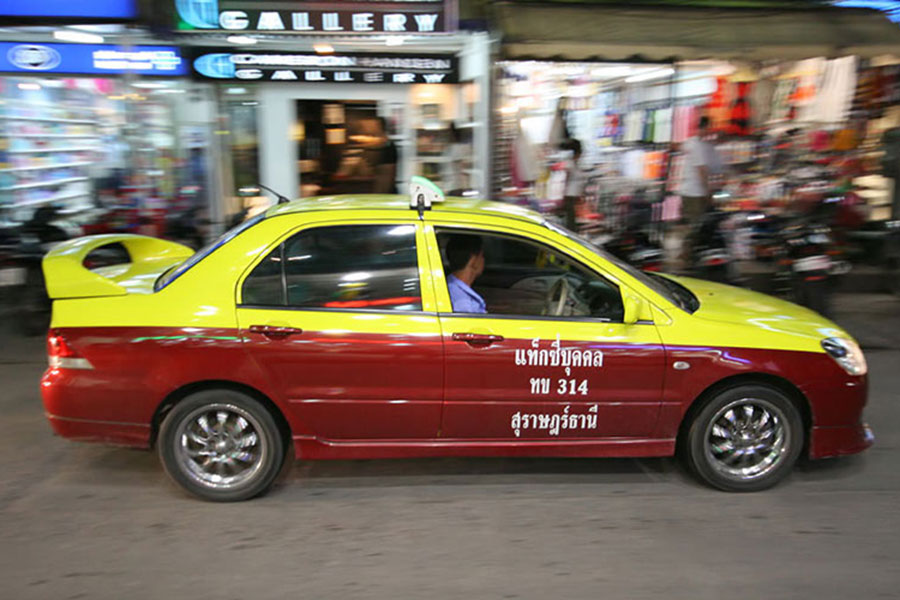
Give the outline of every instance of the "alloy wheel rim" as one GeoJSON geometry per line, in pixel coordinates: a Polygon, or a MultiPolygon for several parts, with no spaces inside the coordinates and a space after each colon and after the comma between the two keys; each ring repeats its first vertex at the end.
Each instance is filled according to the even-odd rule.
{"type": "Polygon", "coordinates": [[[704,449],[707,461],[718,473],[733,481],[750,481],[764,477],[778,467],[790,450],[791,440],[786,417],[782,410],[767,400],[744,398],[732,402],[720,409],[710,421],[705,434],[704,449]]]}
{"type": "Polygon", "coordinates": [[[245,410],[235,405],[222,403],[206,405],[195,410],[182,420],[175,439],[176,453],[185,473],[196,482],[206,487],[222,490],[227,490],[243,486],[260,471],[268,453],[268,448],[264,438],[259,434],[262,430],[258,421],[245,410]]]}

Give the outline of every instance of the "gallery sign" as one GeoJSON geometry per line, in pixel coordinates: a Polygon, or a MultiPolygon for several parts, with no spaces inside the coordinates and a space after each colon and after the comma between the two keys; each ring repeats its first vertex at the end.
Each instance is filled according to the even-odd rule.
{"type": "Polygon", "coordinates": [[[187,67],[177,47],[169,46],[134,46],[128,47],[112,45],[0,42],[0,72],[47,74],[69,74],[102,75],[129,73],[144,75],[177,76],[187,74],[187,67]]]}
{"type": "Polygon", "coordinates": [[[248,32],[287,32],[305,34],[426,34],[456,30],[455,3],[449,0],[378,1],[372,2],[339,1],[327,2],[252,0],[176,0],[176,28],[182,30],[218,30],[248,32]]]}
{"type": "Polygon", "coordinates": [[[454,55],[366,54],[321,55],[313,53],[273,52],[244,52],[210,51],[195,49],[192,58],[193,71],[199,78],[217,80],[268,81],[335,83],[458,83],[458,61],[454,55]]]}

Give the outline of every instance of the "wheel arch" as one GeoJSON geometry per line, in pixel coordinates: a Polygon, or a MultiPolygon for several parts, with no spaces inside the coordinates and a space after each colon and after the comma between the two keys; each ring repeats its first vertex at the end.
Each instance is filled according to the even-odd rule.
{"type": "Polygon", "coordinates": [[[771,387],[784,394],[794,403],[800,414],[804,429],[804,443],[801,455],[807,455],[812,425],[812,411],[808,398],[798,387],[785,378],[765,373],[743,373],[724,378],[713,383],[706,388],[693,400],[684,414],[679,425],[676,442],[676,448],[679,453],[683,452],[688,430],[696,414],[701,410],[708,399],[725,390],[743,385],[761,385],[771,387]]]}
{"type": "Polygon", "coordinates": [[[270,413],[274,419],[287,449],[292,447],[292,432],[288,421],[281,409],[268,396],[252,386],[235,381],[227,380],[210,379],[186,384],[170,392],[158,405],[153,415],[151,422],[150,448],[155,446],[162,422],[171,409],[184,399],[194,393],[206,390],[222,389],[231,390],[247,394],[261,403],[270,413]]]}

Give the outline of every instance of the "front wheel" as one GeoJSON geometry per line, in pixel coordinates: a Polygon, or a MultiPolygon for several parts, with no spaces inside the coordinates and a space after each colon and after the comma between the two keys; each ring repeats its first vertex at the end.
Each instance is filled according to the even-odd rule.
{"type": "Polygon", "coordinates": [[[790,399],[775,389],[759,385],[745,385],[724,390],[707,401],[690,425],[686,441],[686,459],[700,479],[712,486],[726,491],[739,492],[759,491],[774,486],[790,472],[800,454],[804,441],[803,426],[799,411],[790,399]]]}
{"type": "Polygon", "coordinates": [[[186,490],[206,500],[219,501],[241,501],[262,494],[270,487],[281,468],[284,458],[284,443],[272,415],[260,402],[245,394],[231,390],[205,390],[186,397],[169,412],[162,424],[159,436],[158,451],[165,470],[172,480],[186,490]]]}

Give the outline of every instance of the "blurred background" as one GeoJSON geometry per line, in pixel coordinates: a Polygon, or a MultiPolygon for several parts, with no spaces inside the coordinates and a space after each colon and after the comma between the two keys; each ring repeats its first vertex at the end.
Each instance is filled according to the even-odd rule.
{"type": "Polygon", "coordinates": [[[262,0],[0,0],[0,497],[3,598],[283,598],[300,590],[315,598],[543,598],[896,597],[900,483],[898,471],[900,304],[900,4],[883,0],[638,0],[562,2],[463,0],[358,1],[262,0]],[[428,176],[450,194],[527,205],[644,269],[685,273],[760,290],[824,311],[859,340],[871,365],[868,419],[877,444],[863,456],[802,465],[784,486],[758,495],[720,494],[697,486],[671,459],[462,459],[300,462],[268,497],[233,507],[192,502],[168,487],[154,455],[53,439],[37,396],[50,310],[39,261],[55,242],[86,234],[125,232],[162,236],[197,248],[274,202],[259,184],[292,198],[334,194],[405,193],[411,175],[428,176]]]}
{"type": "MultiPolygon", "coordinates": [[[[826,312],[834,289],[889,291],[897,286],[900,250],[897,230],[900,159],[900,43],[900,11],[894,2],[726,0],[556,3],[439,0],[320,3],[253,0],[85,0],[81,2],[5,0],[0,11],[0,286],[19,312],[46,314],[38,265],[49,244],[78,235],[124,231],[167,237],[197,247],[272,203],[253,186],[264,184],[289,197],[403,192],[411,175],[427,176],[451,194],[495,199],[534,207],[644,269],[685,272],[778,294],[826,312]]],[[[44,324],[23,318],[21,329],[39,333],[44,324]]]]}

